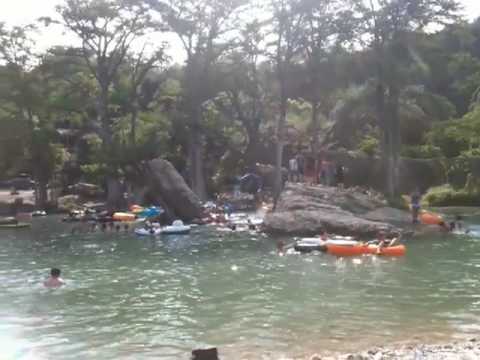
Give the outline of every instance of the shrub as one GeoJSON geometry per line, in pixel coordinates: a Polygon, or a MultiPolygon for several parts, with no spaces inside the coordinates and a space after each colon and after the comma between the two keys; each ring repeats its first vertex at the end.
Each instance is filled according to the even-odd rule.
{"type": "Polygon", "coordinates": [[[402,148],[402,151],[401,155],[408,158],[421,159],[426,159],[439,158],[443,156],[442,152],[440,148],[436,146],[427,144],[427,145],[406,146],[402,148]]]}
{"type": "Polygon", "coordinates": [[[480,206],[480,192],[470,192],[464,189],[459,190],[455,190],[451,185],[444,185],[437,187],[431,188],[423,198],[424,203],[428,206],[480,206]]]}
{"type": "Polygon", "coordinates": [[[379,144],[379,140],[376,138],[372,136],[368,135],[359,143],[358,148],[358,149],[364,153],[369,156],[374,156],[378,151],[379,144]]]}

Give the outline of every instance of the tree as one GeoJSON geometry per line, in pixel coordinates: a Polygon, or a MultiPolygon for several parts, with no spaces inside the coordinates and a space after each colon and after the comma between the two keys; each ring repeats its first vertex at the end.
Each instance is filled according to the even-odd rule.
{"type": "Polygon", "coordinates": [[[263,36],[261,23],[256,20],[246,24],[240,33],[239,46],[226,60],[228,63],[225,67],[224,71],[226,75],[224,91],[217,96],[214,101],[218,109],[228,118],[239,122],[244,129],[246,134],[244,156],[245,164],[250,168],[255,166],[260,137],[260,128],[262,121],[265,117],[265,108],[267,100],[266,89],[259,67],[259,59],[264,53],[262,46],[262,42],[263,36]]]}
{"type": "Polygon", "coordinates": [[[278,110],[279,114],[277,120],[275,134],[276,139],[275,164],[274,209],[281,192],[283,183],[282,173],[283,159],[283,151],[285,143],[285,129],[288,106],[288,100],[290,96],[289,89],[289,76],[293,63],[300,53],[303,28],[303,22],[305,18],[305,13],[302,7],[304,3],[300,0],[270,0],[269,7],[272,15],[271,22],[271,29],[274,39],[269,47],[270,58],[275,67],[275,71],[278,84],[278,110]]]}
{"type": "Polygon", "coordinates": [[[213,74],[213,67],[227,50],[232,47],[231,32],[233,28],[232,23],[235,17],[235,12],[242,4],[243,0],[220,0],[216,1],[202,0],[149,0],[156,10],[163,14],[171,29],[178,37],[184,49],[186,56],[186,61],[182,85],[183,89],[182,107],[184,108],[185,123],[188,134],[188,151],[190,178],[192,189],[200,198],[205,200],[207,196],[204,168],[204,158],[205,136],[202,125],[202,105],[214,97],[218,90],[216,81],[213,74]]]}
{"type": "Polygon", "coordinates": [[[0,57],[6,64],[0,73],[2,80],[0,90],[0,99],[5,123],[10,123],[10,129],[15,131],[6,134],[6,140],[15,141],[17,147],[23,148],[24,153],[16,161],[28,163],[36,183],[36,204],[38,208],[45,209],[48,201],[47,186],[57,170],[62,166],[64,158],[64,151],[56,136],[54,126],[57,119],[54,110],[56,106],[53,96],[58,89],[59,83],[53,79],[45,70],[44,63],[45,59],[38,56],[33,52],[34,44],[31,36],[35,28],[30,25],[25,26],[17,26],[9,29],[2,25],[0,32],[0,57]]]}
{"type": "MultiPolygon", "coordinates": [[[[136,0],[66,0],[64,4],[57,7],[60,18],[59,23],[72,32],[81,40],[82,46],[81,55],[98,84],[98,95],[96,101],[96,121],[92,123],[102,141],[104,154],[108,155],[114,148],[113,126],[114,120],[109,107],[111,87],[134,43],[154,29],[153,22],[147,5],[144,1],[136,0]]],[[[106,178],[108,193],[108,207],[112,209],[122,207],[122,192],[117,178],[115,164],[109,164],[111,168],[106,178]]],[[[55,20],[45,19],[46,24],[55,20]]]]}
{"type": "Polygon", "coordinates": [[[387,191],[390,196],[397,195],[398,184],[399,158],[401,142],[400,136],[399,99],[403,82],[407,78],[404,71],[408,62],[412,61],[411,46],[412,33],[425,31],[426,27],[433,24],[444,24],[455,19],[455,14],[459,7],[456,0],[385,0],[377,2],[371,1],[367,4],[359,0],[356,5],[356,12],[361,14],[360,23],[362,30],[375,59],[376,79],[376,116],[383,133],[382,148],[382,153],[385,163],[387,179],[387,191]]]}

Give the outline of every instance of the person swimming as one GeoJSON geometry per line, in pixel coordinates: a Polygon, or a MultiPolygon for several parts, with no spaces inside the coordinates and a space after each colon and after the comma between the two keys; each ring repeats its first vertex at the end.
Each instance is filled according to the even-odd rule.
{"type": "Polygon", "coordinates": [[[48,288],[57,288],[62,286],[66,284],[65,283],[64,281],[60,276],[61,272],[60,269],[56,268],[52,268],[50,273],[50,277],[46,280],[44,282],[44,286],[48,288]]]}

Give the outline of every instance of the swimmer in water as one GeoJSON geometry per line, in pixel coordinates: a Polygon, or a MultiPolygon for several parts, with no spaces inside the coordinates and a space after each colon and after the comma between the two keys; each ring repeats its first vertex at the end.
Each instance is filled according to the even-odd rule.
{"type": "Polygon", "coordinates": [[[50,273],[50,277],[46,280],[44,282],[44,286],[48,288],[57,288],[62,286],[65,285],[64,279],[60,278],[61,271],[57,268],[52,268],[50,273]]]}
{"type": "Polygon", "coordinates": [[[120,224],[116,224],[115,226],[115,230],[117,233],[120,232],[121,228],[121,225],[120,224]]]}
{"type": "Polygon", "coordinates": [[[285,245],[284,241],[280,240],[277,243],[277,252],[279,256],[283,256],[285,253],[285,245]]]}
{"type": "Polygon", "coordinates": [[[129,224],[127,223],[125,224],[124,225],[124,232],[128,232],[129,230],[129,224]]]}

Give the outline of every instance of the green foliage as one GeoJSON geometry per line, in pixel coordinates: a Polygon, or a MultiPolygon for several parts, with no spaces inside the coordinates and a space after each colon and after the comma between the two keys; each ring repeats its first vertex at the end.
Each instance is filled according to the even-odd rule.
{"type": "Polygon", "coordinates": [[[451,185],[445,185],[437,187],[431,188],[423,198],[425,205],[430,206],[480,206],[480,192],[470,192],[463,189],[458,190],[454,189],[451,185]]]}
{"type": "Polygon", "coordinates": [[[379,149],[379,140],[376,138],[372,136],[368,135],[359,143],[358,150],[369,156],[373,156],[377,154],[379,149]]]}
{"type": "Polygon", "coordinates": [[[438,158],[442,158],[443,154],[440,148],[429,144],[424,145],[404,146],[402,149],[401,155],[408,158],[427,159],[438,158]]]}

